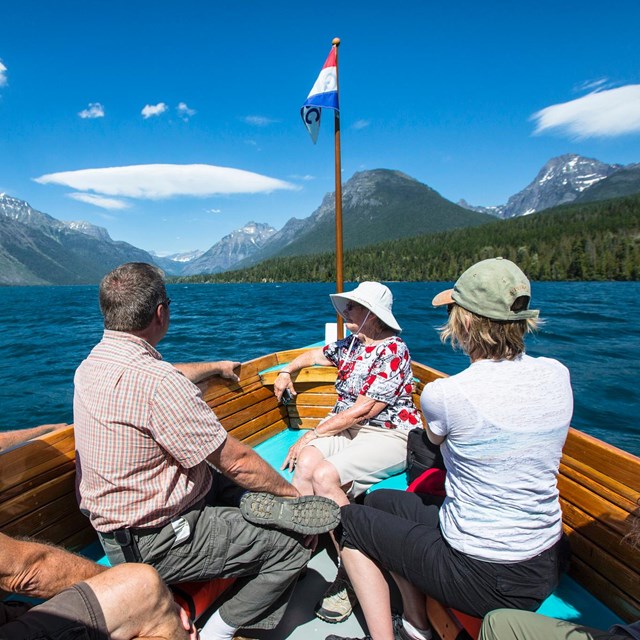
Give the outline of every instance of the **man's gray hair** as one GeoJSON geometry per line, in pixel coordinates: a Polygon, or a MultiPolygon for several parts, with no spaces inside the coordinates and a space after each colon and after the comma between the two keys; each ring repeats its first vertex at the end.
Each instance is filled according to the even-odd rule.
{"type": "Polygon", "coordinates": [[[167,303],[167,297],[163,274],[160,269],[150,264],[133,262],[121,265],[105,276],[101,282],[99,290],[99,299],[101,311],[103,315],[105,329],[127,332],[144,330],[150,325],[158,305],[167,303]]]}

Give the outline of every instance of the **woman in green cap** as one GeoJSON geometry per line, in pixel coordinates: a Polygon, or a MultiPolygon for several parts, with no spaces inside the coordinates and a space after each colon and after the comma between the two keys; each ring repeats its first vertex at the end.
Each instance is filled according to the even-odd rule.
{"type": "Polygon", "coordinates": [[[399,638],[429,639],[433,635],[426,615],[424,594],[465,613],[480,617],[497,607],[535,610],[557,585],[565,554],[556,476],[573,409],[573,400],[568,369],[554,359],[529,357],[525,352],[524,337],[538,325],[538,312],[529,308],[531,294],[529,280],[515,264],[500,257],[476,263],[461,275],[454,287],[435,296],[433,306],[446,306],[450,317],[440,331],[442,340],[462,349],[470,358],[471,366],[456,375],[427,384],[420,399],[430,441],[440,445],[447,471],[446,498],[381,490],[368,495],[363,505],[343,506],[341,531],[337,530],[344,562],[374,640],[399,638]],[[392,625],[391,610],[379,603],[389,596],[383,570],[390,572],[401,590],[404,608],[402,624],[392,625]]]}

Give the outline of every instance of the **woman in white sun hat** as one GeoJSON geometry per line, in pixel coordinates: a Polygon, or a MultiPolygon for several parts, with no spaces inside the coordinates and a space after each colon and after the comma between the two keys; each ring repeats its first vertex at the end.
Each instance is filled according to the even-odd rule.
{"type": "MultiPolygon", "coordinates": [[[[295,469],[293,483],[302,495],[323,495],[344,506],[378,481],[400,472],[406,467],[407,433],[422,423],[412,398],[413,382],[410,353],[399,335],[401,328],[392,312],[393,296],[388,287],[378,282],[362,282],[354,291],[330,295],[335,310],[342,316],[351,335],[324,347],[305,352],[282,369],[275,382],[274,391],[279,400],[288,393],[296,395],[293,378],[299,370],[312,365],[335,366],[338,370],[336,385],[338,399],[330,414],[313,430],[308,430],[289,451],[282,468],[295,469]]],[[[338,577],[316,610],[317,616],[335,623],[350,615],[353,599],[342,582],[343,575],[340,571],[338,577]]]]}

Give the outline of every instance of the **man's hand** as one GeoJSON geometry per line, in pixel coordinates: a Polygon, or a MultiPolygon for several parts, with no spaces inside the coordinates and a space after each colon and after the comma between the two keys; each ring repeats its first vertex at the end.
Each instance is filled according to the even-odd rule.
{"type": "Polygon", "coordinates": [[[219,376],[238,382],[239,378],[234,370],[240,366],[242,362],[234,361],[219,361],[219,376]]]}
{"type": "Polygon", "coordinates": [[[231,361],[226,360],[222,361],[187,363],[174,363],[173,366],[189,379],[192,383],[197,384],[212,376],[218,376],[238,382],[240,378],[235,374],[234,369],[240,367],[241,363],[237,361],[231,361]]]}

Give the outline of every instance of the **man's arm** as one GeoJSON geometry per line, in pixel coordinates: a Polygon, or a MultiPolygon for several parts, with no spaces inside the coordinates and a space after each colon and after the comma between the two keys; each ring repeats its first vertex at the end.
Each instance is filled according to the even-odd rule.
{"type": "Polygon", "coordinates": [[[188,379],[195,384],[211,376],[220,376],[237,382],[239,379],[234,370],[242,364],[236,361],[228,361],[185,363],[172,364],[177,369],[188,379]]]}
{"type": "Polygon", "coordinates": [[[10,592],[32,597],[49,598],[72,585],[101,573],[107,568],[57,547],[26,540],[17,540],[0,533],[0,589],[10,592]]]}
{"type": "Polygon", "coordinates": [[[242,487],[248,490],[266,492],[278,496],[295,497],[299,495],[297,489],[285,479],[252,449],[229,434],[221,446],[208,456],[207,460],[216,467],[219,471],[242,487]]]}
{"type": "Polygon", "coordinates": [[[17,430],[0,433],[0,451],[33,438],[46,434],[60,428],[68,426],[66,423],[57,423],[55,424],[46,424],[31,428],[17,430]]]}

